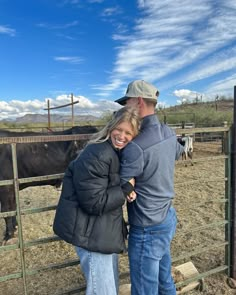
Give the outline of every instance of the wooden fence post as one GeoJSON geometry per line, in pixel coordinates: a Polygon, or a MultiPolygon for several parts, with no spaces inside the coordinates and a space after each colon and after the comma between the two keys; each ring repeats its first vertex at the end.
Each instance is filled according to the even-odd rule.
{"type": "Polygon", "coordinates": [[[231,235],[231,267],[230,276],[233,280],[236,288],[236,170],[236,119],[236,86],[234,86],[234,115],[232,141],[232,153],[231,151],[232,157],[231,155],[232,163],[232,170],[231,185],[232,191],[232,210],[231,214],[232,218],[231,235]]]}
{"type": "MultiPolygon", "coordinates": [[[[222,154],[224,154],[226,150],[226,146],[225,146],[227,143],[226,144],[227,132],[223,132],[222,143],[222,154]]],[[[224,121],[223,124],[224,127],[227,127],[228,126],[228,122],[226,121],[224,121]]]]}

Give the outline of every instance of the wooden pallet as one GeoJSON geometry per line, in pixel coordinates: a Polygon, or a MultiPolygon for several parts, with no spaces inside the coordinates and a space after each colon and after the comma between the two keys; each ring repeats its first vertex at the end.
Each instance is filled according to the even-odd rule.
{"type": "MultiPolygon", "coordinates": [[[[176,283],[180,282],[195,276],[199,274],[198,270],[196,268],[193,264],[192,262],[188,262],[181,265],[172,268],[172,274],[174,278],[176,283]]],[[[177,290],[177,295],[183,294],[189,291],[197,288],[202,289],[203,287],[203,280],[201,279],[202,280],[195,281],[187,285],[182,287],[181,286],[179,290],[177,290]]],[[[125,284],[120,286],[119,295],[130,295],[131,288],[131,284],[125,284]]]]}
{"type": "MultiPolygon", "coordinates": [[[[175,267],[182,275],[182,279],[179,281],[178,282],[188,279],[195,276],[199,274],[198,270],[196,268],[192,262],[188,262],[181,265],[175,267]]],[[[201,279],[202,280],[195,281],[185,286],[181,287],[180,288],[177,292],[178,295],[180,294],[184,294],[184,293],[197,288],[202,289],[203,287],[203,280],[201,279]]]]}

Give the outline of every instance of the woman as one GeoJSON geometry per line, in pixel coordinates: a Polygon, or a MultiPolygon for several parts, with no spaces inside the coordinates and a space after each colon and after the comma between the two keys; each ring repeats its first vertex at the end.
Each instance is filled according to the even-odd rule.
{"type": "Polygon", "coordinates": [[[125,239],[127,234],[123,216],[123,212],[122,207],[126,200],[126,196],[130,195],[128,201],[132,201],[136,196],[130,183],[126,183],[121,188],[120,181],[119,170],[120,166],[119,161],[119,153],[138,133],[140,121],[137,113],[133,108],[127,107],[123,107],[114,114],[110,122],[92,139],[81,153],[69,166],[64,176],[62,192],[58,206],[54,223],[54,232],[64,240],[76,246],[76,251],[80,259],[81,268],[85,276],[87,285],[86,292],[87,295],[117,295],[119,290],[118,255],[126,250],[125,239]]]}

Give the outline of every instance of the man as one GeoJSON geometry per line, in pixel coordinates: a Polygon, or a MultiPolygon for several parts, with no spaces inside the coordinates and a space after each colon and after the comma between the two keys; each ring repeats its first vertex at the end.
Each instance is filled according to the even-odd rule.
{"type": "Polygon", "coordinates": [[[129,237],[128,251],[130,267],[131,289],[131,295],[176,295],[176,289],[171,274],[171,262],[170,245],[176,229],[176,214],[175,210],[172,206],[172,200],[174,196],[174,175],[175,161],[179,158],[183,151],[183,147],[178,143],[175,132],[166,125],[160,123],[155,113],[155,109],[159,92],[156,87],[142,80],[135,80],[129,84],[125,96],[115,101],[122,105],[128,105],[138,109],[139,114],[142,119],[142,123],[140,133],[133,141],[128,144],[122,153],[121,164],[121,178],[124,183],[133,179],[135,183],[135,190],[137,197],[135,201],[128,203],[128,217],[130,226],[129,237]]]}

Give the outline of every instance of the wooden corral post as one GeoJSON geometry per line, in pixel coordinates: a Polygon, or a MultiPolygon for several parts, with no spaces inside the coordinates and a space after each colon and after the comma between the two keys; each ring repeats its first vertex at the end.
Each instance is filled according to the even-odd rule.
{"type": "Polygon", "coordinates": [[[73,97],[73,93],[71,93],[71,100],[72,114],[72,128],[74,125],[74,110],[73,97]]]}
{"type": "MultiPolygon", "coordinates": [[[[55,109],[63,108],[68,106],[72,106],[72,128],[74,124],[74,112],[73,105],[79,103],[79,101],[75,101],[74,103],[73,98],[73,94],[71,94],[71,103],[63,105],[56,107],[50,107],[49,99],[47,102],[48,102],[48,107],[45,109],[43,109],[48,111],[48,128],[50,128],[50,110],[55,109]]],[[[64,126],[64,121],[63,123],[63,128],[64,126]]]]}
{"type": "Polygon", "coordinates": [[[230,276],[233,280],[231,281],[235,284],[234,285],[236,289],[236,86],[234,86],[234,116],[232,140],[232,156],[231,154],[232,162],[232,175],[231,179],[232,197],[232,213],[231,211],[232,219],[232,224],[231,229],[232,227],[231,238],[231,255],[230,276]]]}
{"type": "MultiPolygon", "coordinates": [[[[222,154],[224,154],[226,150],[226,145],[225,147],[226,144],[227,132],[223,132],[222,143],[222,154]]],[[[228,122],[226,121],[224,121],[223,124],[224,127],[227,127],[228,126],[228,122]]]]}
{"type": "Polygon", "coordinates": [[[48,128],[49,130],[51,126],[50,121],[51,123],[50,118],[50,101],[48,98],[47,103],[48,117],[48,128]]]}
{"type": "MultiPolygon", "coordinates": [[[[185,121],[182,121],[182,129],[185,129],[185,121]]],[[[185,137],[185,134],[182,134],[182,137],[185,137]]]]}
{"type": "Polygon", "coordinates": [[[164,124],[168,123],[167,122],[167,117],[168,116],[164,115],[164,124]]]}

